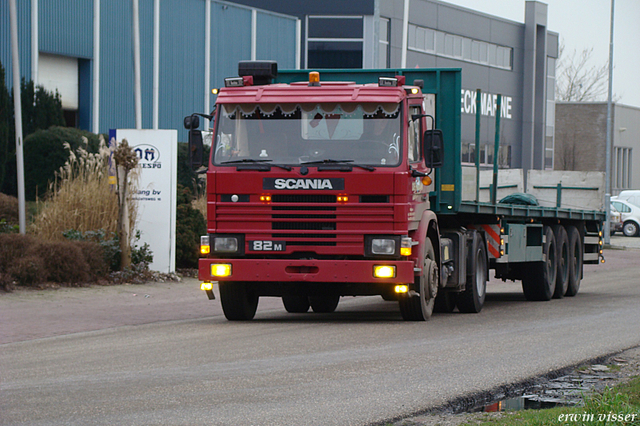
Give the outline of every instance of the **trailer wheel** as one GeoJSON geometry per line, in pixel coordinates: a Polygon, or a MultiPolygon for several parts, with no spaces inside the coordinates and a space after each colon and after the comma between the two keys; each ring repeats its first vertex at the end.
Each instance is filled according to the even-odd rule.
{"type": "Polygon", "coordinates": [[[478,313],[482,310],[486,296],[487,271],[487,264],[486,247],[480,233],[474,233],[472,245],[470,253],[470,260],[468,268],[465,291],[457,295],[457,305],[460,312],[465,313],[478,313]]]}
{"type": "Polygon", "coordinates": [[[556,241],[557,253],[557,273],[555,289],[553,297],[558,299],[564,297],[569,284],[569,248],[568,235],[563,225],[557,225],[553,228],[556,241]]]}
{"type": "Polygon", "coordinates": [[[283,304],[287,312],[292,313],[304,313],[308,312],[310,306],[309,299],[307,296],[290,295],[282,296],[283,304]]]}
{"type": "Polygon", "coordinates": [[[544,226],[544,233],[546,241],[543,246],[543,253],[546,257],[546,261],[529,263],[527,272],[522,280],[522,287],[526,299],[532,301],[547,301],[551,299],[555,291],[557,272],[557,253],[555,237],[552,229],[548,226],[544,226]]]}
{"type": "Polygon", "coordinates": [[[237,320],[241,321],[252,320],[255,315],[259,298],[249,287],[247,283],[243,282],[226,282],[219,282],[219,288],[221,303],[225,317],[232,321],[237,320]]]}
{"type": "Polygon", "coordinates": [[[564,296],[571,297],[576,295],[579,291],[582,272],[583,258],[583,247],[579,231],[573,226],[569,226],[567,229],[569,245],[568,244],[569,250],[569,280],[567,290],[564,296]]]}
{"type": "Polygon", "coordinates": [[[403,319],[407,321],[425,321],[429,319],[433,313],[435,301],[437,294],[439,280],[438,267],[435,258],[435,252],[431,241],[428,237],[425,241],[425,256],[423,264],[423,274],[415,277],[414,286],[414,292],[418,291],[419,295],[405,295],[399,298],[399,306],[403,319]]]}
{"type": "Polygon", "coordinates": [[[309,296],[309,302],[311,307],[315,313],[331,313],[335,311],[339,303],[340,295],[329,295],[327,296],[309,296]]]}

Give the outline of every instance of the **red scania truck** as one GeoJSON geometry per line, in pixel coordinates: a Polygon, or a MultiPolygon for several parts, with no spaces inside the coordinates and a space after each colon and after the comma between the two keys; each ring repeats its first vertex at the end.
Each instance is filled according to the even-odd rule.
{"type": "MultiPolygon", "coordinates": [[[[246,61],[239,64],[239,76],[225,79],[225,87],[220,89],[213,114],[211,158],[206,159],[207,211],[207,235],[202,237],[198,276],[209,298],[214,300],[213,285],[217,281],[223,311],[228,320],[252,320],[260,297],[281,297],[287,312],[334,312],[342,296],[380,295],[386,300],[397,300],[402,318],[412,321],[428,320],[434,311],[478,313],[483,308],[490,268],[503,280],[521,280],[526,299],[545,300],[577,294],[584,264],[601,261],[603,211],[595,210],[462,200],[460,70],[440,69],[278,71],[275,61],[246,61]]],[[[193,164],[196,168],[202,164],[202,136],[196,114],[185,118],[193,164]]]]}

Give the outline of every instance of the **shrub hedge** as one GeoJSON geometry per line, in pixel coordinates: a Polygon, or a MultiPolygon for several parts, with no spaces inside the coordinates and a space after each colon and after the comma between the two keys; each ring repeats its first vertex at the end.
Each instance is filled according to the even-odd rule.
{"type": "Polygon", "coordinates": [[[108,270],[105,266],[101,247],[98,243],[83,241],[43,242],[29,235],[13,234],[0,234],[0,287],[6,291],[11,290],[14,282],[20,286],[35,286],[49,282],[54,282],[66,285],[76,285],[89,282],[93,282],[106,277],[108,270]]]}
{"type": "Polygon", "coordinates": [[[89,153],[98,153],[99,141],[98,135],[85,131],[73,128],[53,126],[46,130],[38,130],[26,137],[24,141],[25,191],[26,199],[32,201],[36,199],[36,195],[41,199],[48,192],[49,182],[54,181],[56,172],[65,164],[69,157],[69,153],[63,146],[64,141],[69,144],[73,153],[80,147],[84,147],[89,153]],[[83,137],[88,141],[85,148],[83,137]]]}

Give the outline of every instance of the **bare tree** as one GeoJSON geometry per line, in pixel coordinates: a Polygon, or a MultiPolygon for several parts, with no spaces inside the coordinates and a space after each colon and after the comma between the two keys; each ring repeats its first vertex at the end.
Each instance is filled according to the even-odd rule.
{"type": "Polygon", "coordinates": [[[564,46],[562,42],[559,47],[558,63],[556,69],[556,101],[576,102],[599,101],[605,101],[608,94],[608,61],[601,65],[593,65],[593,48],[586,48],[579,53],[575,49],[571,55],[567,55],[564,46]]]}

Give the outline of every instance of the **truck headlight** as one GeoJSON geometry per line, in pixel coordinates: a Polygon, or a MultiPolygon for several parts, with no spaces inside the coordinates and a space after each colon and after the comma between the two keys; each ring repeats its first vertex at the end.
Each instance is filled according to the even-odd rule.
{"type": "Polygon", "coordinates": [[[387,238],[373,238],[371,241],[371,250],[372,254],[379,255],[395,255],[396,251],[396,240],[387,238]]]}
{"type": "Polygon", "coordinates": [[[235,237],[214,237],[214,251],[220,253],[220,252],[225,253],[234,253],[238,251],[238,239],[235,237]]]}

